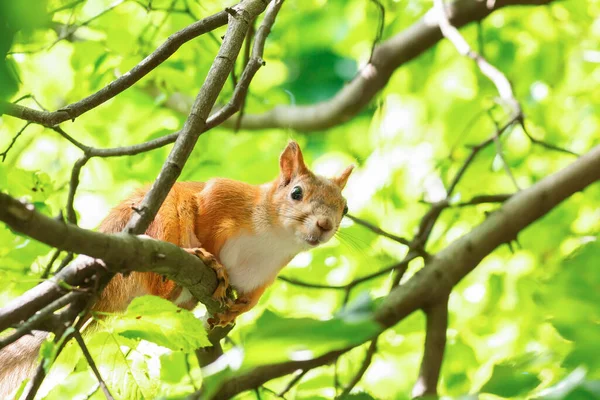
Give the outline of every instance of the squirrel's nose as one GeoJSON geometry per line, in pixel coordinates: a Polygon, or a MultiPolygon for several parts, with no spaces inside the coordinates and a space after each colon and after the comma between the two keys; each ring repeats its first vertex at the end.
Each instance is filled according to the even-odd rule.
{"type": "Polygon", "coordinates": [[[317,225],[322,231],[326,232],[332,230],[333,226],[333,223],[330,217],[322,217],[317,220],[317,225]]]}

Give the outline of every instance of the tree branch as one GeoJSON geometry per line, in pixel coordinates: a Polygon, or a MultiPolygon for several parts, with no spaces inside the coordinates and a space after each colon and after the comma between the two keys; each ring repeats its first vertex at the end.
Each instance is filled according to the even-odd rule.
{"type": "Polygon", "coordinates": [[[89,365],[97,379],[101,389],[104,393],[107,400],[114,400],[114,399],[109,390],[105,382],[102,378],[98,369],[82,337],[80,332],[76,330],[74,333],[74,336],[82,351],[89,365]]]}
{"type": "Polygon", "coordinates": [[[38,123],[45,126],[54,126],[68,120],[72,120],[86,112],[100,105],[130,87],[158,66],[178,50],[181,45],[203,34],[227,24],[227,14],[224,10],[218,13],[196,22],[170,36],[162,45],[133,68],[97,92],[75,103],[53,112],[41,111],[11,103],[0,102],[0,115],[5,114],[32,122],[38,123]]]}
{"type": "MultiPolygon", "coordinates": [[[[426,307],[436,301],[442,301],[459,281],[478,265],[480,261],[497,247],[515,238],[519,232],[550,211],[568,197],[600,179],[600,146],[597,146],[569,166],[511,197],[499,210],[491,214],[484,222],[431,258],[424,268],[419,271],[407,282],[393,289],[374,313],[374,320],[381,324],[383,329],[391,327],[418,309],[426,307]]],[[[296,370],[314,368],[332,362],[351,348],[345,348],[328,352],[313,359],[301,361],[292,361],[276,364],[261,366],[225,381],[212,399],[228,399],[239,393],[259,386],[272,379],[289,374],[296,370]]]]}
{"type": "MultiPolygon", "coordinates": [[[[234,92],[231,99],[228,104],[211,115],[207,120],[207,130],[222,123],[237,112],[244,104],[249,87],[251,81],[260,67],[265,65],[265,61],[262,58],[266,39],[269,34],[284,0],[276,0],[271,2],[264,19],[257,31],[255,37],[252,54],[245,66],[241,77],[235,88],[234,92]]],[[[251,31],[249,28],[247,34],[251,31]]]]}
{"type": "Polygon", "coordinates": [[[33,206],[21,202],[0,192],[0,220],[6,223],[11,229],[29,236],[36,240],[65,251],[88,255],[89,257],[80,256],[76,261],[50,279],[41,283],[10,303],[0,310],[0,331],[30,317],[41,308],[59,298],[67,292],[66,286],[79,286],[88,284],[92,276],[106,272],[143,271],[151,271],[164,275],[186,288],[213,313],[221,307],[211,297],[218,283],[214,271],[208,267],[197,257],[190,255],[177,246],[144,236],[139,237],[121,233],[111,235],[87,230],[43,215],[34,210],[33,206]]]}
{"type": "Polygon", "coordinates": [[[17,140],[30,124],[30,122],[27,122],[13,137],[11,141],[7,147],[4,151],[0,153],[0,157],[2,160],[2,162],[4,162],[8,154],[8,153],[12,148],[13,147],[17,140]]]}
{"type": "Polygon", "coordinates": [[[443,36],[450,41],[461,55],[466,56],[474,60],[480,70],[495,86],[500,96],[500,98],[511,111],[511,117],[520,116],[523,114],[519,103],[516,99],[513,92],[512,86],[509,81],[503,73],[491,64],[483,57],[473,50],[455,26],[450,22],[448,9],[443,0],[434,0],[434,11],[437,15],[438,23],[440,29],[443,36]]]}
{"type": "Polygon", "coordinates": [[[348,292],[358,285],[365,282],[389,273],[393,271],[405,268],[409,262],[420,256],[414,252],[409,252],[403,260],[383,269],[361,277],[356,278],[344,285],[334,285],[316,284],[300,281],[295,279],[282,276],[279,276],[278,279],[290,284],[308,288],[317,289],[343,290],[348,292]]]}
{"type": "Polygon", "coordinates": [[[309,370],[299,370],[298,372],[278,394],[277,392],[277,396],[281,398],[284,398],[285,394],[294,386],[301,380],[308,371],[309,370]]]}
{"type": "MultiPolygon", "coordinates": [[[[394,71],[403,64],[415,58],[436,44],[443,36],[438,25],[433,9],[419,21],[404,31],[383,42],[376,47],[370,63],[365,66],[351,82],[345,86],[332,98],[323,102],[307,105],[292,106],[280,105],[265,113],[252,115],[246,114],[241,120],[241,129],[287,128],[303,131],[314,131],[323,130],[340,124],[349,120],[358,114],[387,83],[394,71]]],[[[449,5],[448,12],[452,25],[459,27],[481,20],[499,8],[516,5],[541,5],[549,3],[553,0],[497,0],[489,8],[485,1],[471,0],[458,0],[449,5]]],[[[227,127],[234,127],[234,121],[227,121],[227,127]]]]}
{"type": "Polygon", "coordinates": [[[126,232],[139,234],[145,232],[182,170],[200,135],[205,131],[209,114],[233,67],[235,59],[238,55],[251,22],[254,18],[265,10],[269,0],[244,0],[233,8],[235,16],[228,14],[229,22],[225,38],[202,86],[181,132],[178,137],[172,150],[164,164],[157,178],[140,204],[140,211],[133,214],[125,229],[126,232]]]}
{"type": "Polygon", "coordinates": [[[13,334],[0,338],[0,349],[14,342],[23,336],[30,333],[37,328],[38,328],[59,309],[68,305],[76,299],[90,294],[87,293],[73,291],[59,298],[35,313],[35,314],[17,328],[13,334]]]}
{"type": "Polygon", "coordinates": [[[371,341],[371,342],[368,348],[363,361],[359,369],[356,373],[352,379],[344,389],[338,398],[341,399],[350,394],[351,391],[360,381],[370,365],[372,361],[373,357],[377,350],[377,346],[378,336],[371,341]]]}
{"type": "Polygon", "coordinates": [[[409,240],[399,236],[390,233],[371,223],[367,221],[349,214],[345,216],[350,219],[354,222],[366,228],[379,235],[381,235],[406,246],[412,246],[409,240]]]}
{"type": "MultiPolygon", "coordinates": [[[[55,336],[54,340],[56,348],[52,355],[53,358],[51,362],[59,356],[64,347],[72,337],[73,333],[79,329],[85,319],[81,313],[90,303],[89,298],[81,297],[76,299],[63,311],[59,315],[57,319],[59,322],[55,324],[54,330],[55,336]]],[[[48,366],[43,359],[39,364],[34,375],[25,388],[22,397],[26,400],[33,400],[46,375],[48,366]]]]}
{"type": "Polygon", "coordinates": [[[445,299],[424,309],[427,316],[427,321],[426,336],[424,348],[424,352],[419,374],[412,392],[413,398],[416,398],[430,395],[437,396],[437,386],[444,354],[446,341],[446,333],[448,322],[448,298],[445,299]]]}

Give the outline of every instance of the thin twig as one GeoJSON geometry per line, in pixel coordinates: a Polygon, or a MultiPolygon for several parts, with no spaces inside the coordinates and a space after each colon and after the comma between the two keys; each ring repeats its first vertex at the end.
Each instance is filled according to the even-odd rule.
{"type": "Polygon", "coordinates": [[[284,0],[275,0],[271,2],[263,20],[256,32],[254,43],[251,56],[247,64],[228,104],[210,116],[207,122],[207,130],[222,123],[238,111],[244,103],[248,92],[250,83],[259,68],[265,65],[263,58],[265,43],[284,0]]]}
{"type": "MultiPolygon", "coordinates": [[[[164,13],[163,17],[159,23],[155,25],[153,25],[155,29],[153,33],[148,40],[149,43],[153,43],[155,41],[158,34],[161,28],[163,27],[170,16],[170,13],[164,13]]],[[[172,0],[170,5],[169,8],[174,8],[174,7],[178,0],[172,0]]]]}
{"type": "Polygon", "coordinates": [[[373,41],[369,58],[369,64],[373,59],[373,58],[377,44],[382,40],[385,23],[385,8],[382,3],[378,0],[370,0],[377,8],[379,13],[377,33],[373,41]]]}
{"type": "Polygon", "coordinates": [[[74,0],[74,1],[65,5],[61,6],[49,11],[48,13],[51,15],[64,10],[73,8],[79,4],[80,4],[86,1],[87,0],[74,0]]]}
{"type": "Polygon", "coordinates": [[[309,283],[283,276],[278,276],[278,279],[290,284],[313,289],[320,289],[339,290],[348,291],[352,289],[356,286],[362,283],[389,273],[395,270],[404,268],[408,263],[419,256],[419,255],[414,252],[409,252],[409,254],[401,261],[379,271],[354,279],[346,285],[329,285],[309,283]]]}
{"type": "Polygon", "coordinates": [[[537,139],[531,135],[527,129],[526,129],[524,120],[519,122],[525,134],[531,142],[535,144],[545,148],[549,150],[555,151],[571,155],[576,157],[580,157],[580,154],[564,148],[551,144],[541,140],[537,139]]]}
{"type": "Polygon", "coordinates": [[[347,217],[356,223],[367,228],[368,229],[377,234],[388,238],[392,240],[402,244],[406,246],[410,246],[411,242],[407,239],[404,238],[385,231],[379,227],[363,219],[354,216],[347,213],[346,217],[347,217]]]}
{"type": "Polygon", "coordinates": [[[2,162],[4,162],[8,153],[12,148],[16,142],[17,140],[25,130],[31,123],[27,122],[13,137],[11,141],[5,150],[1,153],[0,154],[1,159],[2,157],[2,162]]]}
{"type": "MultiPolygon", "coordinates": [[[[254,20],[247,34],[246,39],[244,50],[243,68],[246,69],[250,60],[252,39],[255,33],[255,28],[254,23],[255,25],[256,20],[254,20]]],[[[237,117],[234,131],[238,132],[240,127],[241,121],[245,112],[246,103],[247,95],[243,99],[237,117]]]]}
{"type": "Polygon", "coordinates": [[[74,258],[74,253],[72,252],[68,252],[67,255],[61,262],[56,270],[56,274],[57,273],[64,269],[74,258]]]}
{"type": "Polygon", "coordinates": [[[54,263],[57,259],[61,253],[61,250],[57,249],[56,248],[51,258],[44,269],[44,270],[41,276],[41,279],[47,279],[49,276],[54,263]]]}
{"type": "Polygon", "coordinates": [[[364,375],[370,365],[372,361],[373,357],[377,350],[377,346],[378,336],[371,341],[371,342],[368,348],[363,361],[359,369],[348,384],[344,389],[338,398],[341,399],[350,394],[351,390],[358,384],[364,375]]]}
{"type": "Polygon", "coordinates": [[[101,388],[104,393],[107,400],[114,400],[105,382],[101,376],[99,371],[79,331],[75,329],[74,336],[85,357],[97,380],[101,388]]]}
{"type": "MultiPolygon", "coordinates": [[[[71,21],[69,21],[69,25],[65,26],[61,31],[56,39],[51,43],[35,50],[13,51],[6,53],[10,55],[17,54],[34,54],[43,51],[47,51],[54,47],[57,43],[70,37],[79,29],[88,25],[92,22],[103,16],[125,2],[125,0],[117,0],[108,7],[97,14],[82,22],[75,25],[71,25],[71,21]]],[[[72,21],[76,7],[79,2],[75,2],[59,8],[57,10],[62,10],[72,8],[71,17],[72,21]]]]}
{"type": "Polygon", "coordinates": [[[498,123],[489,111],[489,116],[493,123],[496,129],[496,133],[494,136],[494,142],[496,146],[496,154],[500,159],[506,174],[510,179],[518,192],[521,190],[515,178],[505,157],[500,139],[500,127],[498,123]]]}
{"type": "MultiPolygon", "coordinates": [[[[345,123],[356,116],[373,102],[373,98],[387,85],[394,71],[431,48],[443,37],[436,23],[432,20],[436,15],[432,12],[427,12],[424,17],[407,28],[377,45],[372,63],[358,73],[352,81],[345,85],[330,98],[307,105],[292,104],[288,105],[279,104],[267,111],[257,114],[246,114],[241,123],[241,129],[251,130],[275,128],[306,132],[318,132],[345,123]]],[[[500,8],[515,6],[540,6],[554,0],[541,0],[497,1],[491,9],[485,1],[473,0],[455,0],[451,5],[451,21],[459,27],[482,20],[500,8]]],[[[225,125],[233,129],[235,121],[231,120],[225,125]]]]}
{"type": "MultiPolygon", "coordinates": [[[[60,354],[68,342],[72,337],[73,334],[83,322],[83,318],[80,318],[78,322],[74,322],[80,314],[80,311],[86,307],[89,303],[82,297],[72,301],[65,311],[61,314],[59,319],[64,321],[54,329],[55,335],[54,341],[57,346],[57,348],[50,363],[54,361],[60,354]]],[[[23,399],[28,400],[33,400],[42,383],[46,376],[48,366],[46,365],[47,360],[43,359],[39,364],[33,377],[29,382],[24,390],[23,399]]]]}
{"type": "Polygon", "coordinates": [[[496,203],[500,202],[501,203],[509,199],[514,194],[497,194],[495,195],[483,195],[475,196],[469,200],[464,202],[460,202],[455,204],[451,204],[448,206],[449,208],[454,207],[463,207],[482,204],[489,203],[496,203]]]}
{"type": "Polygon", "coordinates": [[[72,169],[70,181],[69,186],[69,190],[66,207],[67,213],[67,221],[73,224],[77,224],[77,218],[76,213],[74,209],[74,200],[76,191],[80,181],[79,177],[81,170],[89,160],[90,156],[84,155],[75,162],[72,169]]]}
{"type": "Polygon", "coordinates": [[[284,398],[285,394],[291,390],[305,375],[308,371],[308,369],[306,370],[300,370],[288,383],[278,394],[277,392],[277,396],[281,398],[284,398]]]}
{"type": "Polygon", "coordinates": [[[421,220],[418,231],[411,243],[411,248],[416,249],[423,249],[425,246],[442,211],[449,206],[450,199],[454,191],[478,153],[492,143],[493,143],[496,137],[500,137],[508,128],[521,119],[518,114],[512,118],[503,126],[498,129],[488,138],[478,144],[471,146],[471,152],[465,160],[456,174],[449,186],[446,193],[446,198],[440,202],[434,203],[430,209],[421,220]]]}

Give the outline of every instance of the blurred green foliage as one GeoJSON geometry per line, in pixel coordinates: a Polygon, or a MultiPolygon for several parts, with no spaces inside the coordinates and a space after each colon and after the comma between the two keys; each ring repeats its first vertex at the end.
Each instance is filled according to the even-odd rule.
{"type": "MultiPolygon", "coordinates": [[[[454,397],[479,393],[481,399],[510,398],[570,399],[600,398],[598,353],[600,298],[600,188],[597,184],[577,194],[519,235],[518,246],[499,248],[457,286],[451,296],[447,346],[439,392],[454,397]]],[[[411,237],[428,207],[419,200],[438,201],[470,150],[466,147],[487,138],[495,129],[486,109],[501,123],[506,116],[494,105],[495,89],[472,62],[458,55],[452,44],[443,41],[397,71],[373,103],[353,120],[324,132],[304,134],[279,129],[235,132],[219,127],[201,137],[181,177],[185,180],[204,180],[219,175],[258,184],[276,177],[278,155],[289,137],[300,141],[308,164],[321,174],[334,174],[350,161],[358,164],[345,191],[351,212],[395,234],[411,237]]],[[[0,56],[10,53],[0,67],[0,99],[30,95],[47,109],[55,110],[93,93],[138,63],[172,33],[224,7],[222,1],[166,0],[115,1],[109,0],[0,2],[0,56]]],[[[600,3],[596,0],[575,0],[542,7],[512,7],[493,13],[479,28],[473,24],[461,30],[468,41],[508,76],[525,111],[527,128],[535,138],[581,153],[600,143],[600,3]]],[[[263,55],[268,64],[259,71],[251,87],[245,112],[258,113],[279,104],[310,104],[333,96],[368,59],[378,20],[372,3],[364,0],[286,0],[263,55]]],[[[191,348],[205,341],[201,323],[144,297],[120,319],[86,338],[101,372],[117,398],[181,398],[202,384],[202,377],[191,348]],[[147,324],[136,324],[138,313],[147,324]]],[[[344,292],[304,288],[277,281],[254,310],[242,316],[232,334],[227,358],[229,373],[293,354],[306,356],[360,342],[373,333],[371,325],[360,321],[351,323],[340,314],[344,292]]],[[[186,117],[174,104],[197,94],[224,33],[224,28],[189,42],[136,86],[62,127],[88,146],[107,147],[138,143],[180,129],[186,117]]],[[[50,130],[31,124],[18,138],[0,167],[0,190],[31,200],[40,211],[53,216],[64,208],[71,168],[81,152],[50,130]]],[[[405,255],[406,248],[346,220],[333,243],[295,258],[282,274],[307,282],[338,285],[384,268],[405,255]]],[[[350,399],[408,399],[418,371],[424,339],[424,318],[418,312],[381,335],[373,362],[350,399]]],[[[108,210],[135,188],[154,180],[171,147],[144,154],[112,159],[92,159],[83,170],[75,206],[83,227],[95,228],[108,210]]],[[[0,225],[0,305],[36,284],[51,255],[50,249],[0,225]]],[[[521,188],[527,187],[570,163],[574,157],[533,145],[519,127],[502,136],[506,159],[521,188]]],[[[91,393],[96,381],[75,343],[68,344],[39,395],[51,399],[73,398],[91,393]]],[[[455,201],[467,200],[476,195],[514,192],[514,187],[492,146],[480,153],[457,188],[455,201]]],[[[432,234],[429,251],[437,252],[485,219],[498,205],[491,204],[445,210],[432,234]]],[[[382,1],[386,9],[384,40],[412,25],[432,4],[423,0],[382,1]]],[[[286,398],[318,399],[335,397],[333,365],[309,371],[286,398]]],[[[362,361],[367,346],[360,346],[341,358],[336,371],[342,384],[349,382],[362,361]]],[[[387,295],[391,277],[383,276],[355,287],[350,300],[387,295]]],[[[5,116],[0,118],[0,151],[6,149],[25,122],[5,116]]],[[[265,384],[276,393],[285,387],[289,376],[265,384]]],[[[225,104],[233,90],[228,84],[218,101],[225,104]]],[[[407,278],[423,265],[417,260],[410,265],[407,278]]],[[[32,97],[21,104],[37,107],[32,97]]],[[[261,398],[275,398],[266,388],[261,398]]],[[[99,390],[88,398],[104,398],[99,390]]],[[[254,399],[254,393],[239,396],[254,399]]]]}
{"type": "Polygon", "coordinates": [[[0,99],[4,100],[14,95],[18,88],[18,76],[17,69],[14,64],[14,60],[6,59],[6,56],[12,46],[15,35],[19,32],[28,34],[34,30],[43,27],[47,25],[49,21],[48,14],[46,10],[47,5],[45,0],[22,0],[20,1],[6,1],[0,2],[0,99]]]}

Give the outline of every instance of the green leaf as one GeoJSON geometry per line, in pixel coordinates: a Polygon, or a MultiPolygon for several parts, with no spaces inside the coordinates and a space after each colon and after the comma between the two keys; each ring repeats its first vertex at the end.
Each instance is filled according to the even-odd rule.
{"type": "Polygon", "coordinates": [[[76,395],[90,393],[97,384],[97,379],[88,371],[82,371],[71,374],[54,387],[46,397],[43,398],[46,400],[56,400],[80,398],[76,395]]]}
{"type": "Polygon", "coordinates": [[[526,394],[539,385],[541,381],[536,375],[528,372],[520,371],[516,370],[514,366],[498,364],[494,366],[493,373],[489,380],[485,383],[481,389],[481,392],[494,394],[503,397],[508,398],[526,394]]]}
{"type": "Polygon", "coordinates": [[[286,318],[267,310],[263,314],[256,322],[256,329],[249,334],[245,343],[244,367],[248,367],[291,360],[296,360],[316,358],[332,350],[341,349],[364,342],[375,335],[381,328],[371,318],[370,307],[362,297],[357,304],[350,306],[334,318],[324,321],[308,318],[286,318]]]}
{"type": "Polygon", "coordinates": [[[573,347],[563,362],[564,367],[572,369],[584,364],[592,371],[600,367],[600,362],[596,356],[597,340],[600,335],[600,312],[598,306],[600,302],[600,275],[597,271],[597,261],[600,254],[600,243],[597,239],[580,247],[560,265],[560,269],[552,279],[546,284],[545,291],[538,296],[542,308],[548,316],[551,323],[560,335],[573,343],[573,347]]]}
{"type": "Polygon", "coordinates": [[[179,308],[167,300],[153,296],[142,296],[133,300],[123,315],[116,318],[113,324],[114,331],[127,338],[136,339],[143,339],[175,351],[191,352],[198,348],[210,345],[203,323],[199,320],[189,311],[179,308]]]}

